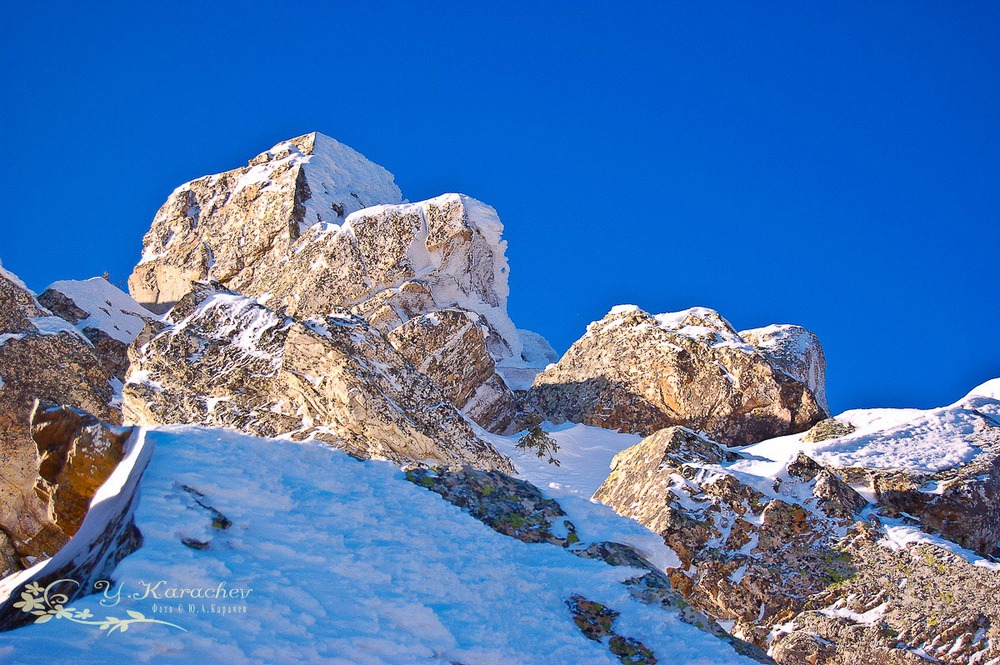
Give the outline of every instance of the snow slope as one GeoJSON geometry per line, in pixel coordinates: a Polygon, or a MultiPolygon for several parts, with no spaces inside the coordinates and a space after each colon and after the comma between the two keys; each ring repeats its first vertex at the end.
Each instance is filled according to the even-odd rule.
{"type": "Polygon", "coordinates": [[[615,630],[636,637],[674,664],[746,662],[721,641],[680,621],[674,613],[633,602],[626,587],[617,583],[636,572],[581,558],[547,543],[530,545],[498,534],[433,493],[404,481],[398,468],[384,462],[361,462],[323,444],[258,439],[222,430],[178,427],[146,431],[156,448],[143,480],[136,520],[146,539],[143,548],[123,561],[114,575],[122,592],[118,606],[98,594],[73,603],[74,616],[87,612],[99,618],[137,612],[181,627],[137,623],[115,634],[62,617],[0,635],[0,659],[11,663],[49,663],[56,652],[61,662],[88,663],[133,662],[138,653],[154,663],[223,662],[339,663],[616,663],[606,645],[586,639],[573,623],[564,601],[576,592],[622,611],[615,630]],[[167,589],[236,589],[237,599],[181,601],[143,597],[149,583],[164,597],[167,589]],[[210,505],[234,522],[227,531],[212,528],[210,505]],[[182,537],[211,542],[207,550],[197,550],[181,544],[182,537]],[[211,613],[212,605],[235,612],[211,613]],[[200,499],[182,486],[201,492],[200,499]]]}
{"type": "Polygon", "coordinates": [[[814,443],[801,442],[801,434],[772,439],[743,448],[741,452],[776,462],[793,459],[798,452],[802,452],[823,464],[838,468],[858,466],[932,473],[971,462],[978,452],[972,435],[989,422],[1000,426],[1000,379],[994,379],[976,388],[963,398],[951,405],[934,409],[857,409],[844,412],[836,417],[839,422],[853,424],[857,429],[849,435],[814,443]]]}

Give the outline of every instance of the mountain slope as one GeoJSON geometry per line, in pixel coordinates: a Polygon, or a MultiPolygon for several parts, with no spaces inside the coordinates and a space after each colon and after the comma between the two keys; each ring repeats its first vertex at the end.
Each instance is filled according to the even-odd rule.
{"type": "Polygon", "coordinates": [[[122,618],[130,610],[183,627],[133,624],[125,634],[106,635],[99,627],[57,619],[0,636],[0,657],[22,663],[49,663],[54,649],[68,662],[101,663],[129,660],[137,653],[150,654],[156,663],[186,663],[205,658],[240,663],[267,661],[359,663],[540,663],[547,662],[616,663],[606,644],[586,638],[574,624],[566,601],[577,594],[621,612],[614,626],[675,663],[748,663],[722,641],[680,621],[676,613],[636,602],[620,582],[637,571],[580,558],[550,544],[529,545],[496,533],[431,492],[404,481],[399,469],[386,462],[360,461],[320,443],[259,439],[220,430],[179,427],[146,432],[156,449],[143,478],[135,522],[144,535],[144,547],[121,563],[114,575],[123,590],[120,605],[105,607],[99,594],[73,602],[74,611],[122,618]],[[161,580],[161,593],[170,588],[250,589],[246,599],[194,601],[196,612],[187,612],[190,601],[128,598],[161,580]],[[212,603],[237,608],[237,613],[210,613],[212,603]],[[155,612],[154,605],[163,609],[180,605],[185,612],[155,612]]]}

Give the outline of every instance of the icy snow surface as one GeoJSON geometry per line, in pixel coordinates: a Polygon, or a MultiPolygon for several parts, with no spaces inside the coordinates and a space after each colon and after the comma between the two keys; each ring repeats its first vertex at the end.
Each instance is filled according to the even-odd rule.
{"type": "Polygon", "coordinates": [[[120,564],[114,576],[123,590],[121,605],[105,608],[98,594],[72,604],[76,611],[88,610],[98,617],[124,616],[128,609],[175,623],[186,630],[142,623],[110,636],[96,628],[58,619],[0,635],[0,659],[21,663],[49,663],[56,652],[61,662],[86,663],[133,662],[138,653],[154,663],[226,662],[335,663],[618,663],[605,644],[586,639],[573,623],[564,601],[575,592],[622,611],[614,627],[622,634],[636,637],[673,664],[746,662],[721,641],[680,621],[673,612],[638,604],[619,582],[636,571],[580,558],[549,544],[526,544],[493,531],[433,493],[405,481],[399,468],[384,462],[361,462],[323,444],[258,439],[222,430],[176,427],[146,432],[157,447],[143,481],[136,520],[146,539],[143,547],[120,564]],[[246,613],[210,613],[211,601],[179,603],[184,613],[154,613],[153,606],[178,607],[178,602],[129,597],[162,580],[162,588],[217,588],[219,584],[252,590],[246,600],[213,602],[246,609],[246,613]],[[225,532],[211,528],[211,514],[196,504],[180,483],[195,489],[235,524],[225,532]],[[186,537],[212,541],[208,550],[192,550],[179,542],[186,537]]]}
{"type": "Polygon", "coordinates": [[[977,430],[988,425],[1000,426],[1000,380],[995,379],[976,388],[965,397],[951,405],[934,409],[857,409],[844,412],[836,417],[839,422],[853,424],[858,429],[849,435],[815,443],[800,442],[801,435],[793,435],[767,440],[742,449],[742,453],[764,458],[757,470],[766,476],[768,462],[790,461],[800,451],[824,464],[838,468],[859,466],[920,472],[936,472],[970,462],[979,451],[971,437],[977,430]]]}

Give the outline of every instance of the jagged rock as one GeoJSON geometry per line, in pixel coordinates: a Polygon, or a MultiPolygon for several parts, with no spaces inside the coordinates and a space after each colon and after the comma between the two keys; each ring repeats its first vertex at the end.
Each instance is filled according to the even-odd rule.
{"type": "MultiPolygon", "coordinates": [[[[248,165],[222,174],[202,177],[178,187],[157,213],[145,238],[143,258],[129,279],[129,290],[136,300],[156,313],[163,313],[189,291],[191,281],[213,278],[225,284],[236,279],[235,288],[247,285],[269,252],[281,263],[288,259],[291,246],[312,224],[340,224],[352,212],[377,204],[402,202],[391,174],[343,144],[314,132],[282,143],[252,159],[248,165]]],[[[246,291],[259,296],[263,291],[246,291]]]]}
{"type": "Polygon", "coordinates": [[[833,576],[849,574],[850,564],[835,547],[838,534],[855,520],[865,501],[835,476],[805,456],[800,456],[770,483],[753,486],[732,470],[742,462],[742,456],[685,428],[671,427],[660,431],[615,456],[609,476],[593,497],[660,534],[681,560],[681,568],[668,571],[674,587],[696,607],[714,617],[764,627],[764,633],[781,618],[802,610],[802,599],[827,587],[833,576]]]}
{"type": "Polygon", "coordinates": [[[823,467],[810,458],[800,453],[793,462],[788,465],[787,471],[790,476],[800,478],[806,481],[815,481],[813,488],[813,495],[818,498],[818,504],[822,511],[830,517],[847,519],[857,517],[868,504],[867,500],[851,487],[837,474],[823,467]]]}
{"type": "Polygon", "coordinates": [[[500,342],[500,338],[492,327],[480,316],[474,312],[455,308],[442,310],[414,317],[391,331],[387,337],[395,348],[421,372],[433,380],[444,392],[449,401],[461,409],[481,426],[492,431],[503,431],[511,424],[516,411],[515,396],[495,369],[496,365],[489,346],[500,342]]]}
{"type": "Polygon", "coordinates": [[[741,331],[737,334],[769,360],[771,364],[806,386],[812,391],[820,408],[825,413],[830,413],[825,390],[826,364],[825,355],[818,337],[810,331],[800,326],[783,324],[741,331]]]}
{"type": "Polygon", "coordinates": [[[531,403],[541,413],[555,422],[569,421],[648,435],[670,425],[682,425],[708,434],[712,439],[728,444],[744,444],[807,429],[826,415],[811,387],[793,377],[745,341],[713,310],[698,308],[654,317],[631,305],[614,308],[605,318],[588,326],[587,334],[575,343],[556,365],[538,374],[528,396],[531,403]]]}
{"type": "MultiPolygon", "coordinates": [[[[144,240],[144,254],[129,280],[129,289],[138,302],[161,314],[191,290],[192,281],[214,279],[229,289],[256,298],[296,318],[323,317],[343,306],[385,334],[422,315],[456,307],[480,315],[491,333],[486,345],[493,360],[514,373],[532,370],[533,362],[525,359],[521,338],[507,314],[508,269],[501,223],[494,209],[464,195],[448,194],[418,203],[400,203],[401,195],[388,172],[332,138],[313,133],[278,144],[240,169],[195,180],[178,188],[157,214],[144,240]]],[[[476,371],[463,378],[481,378],[481,384],[453,386],[458,398],[480,391],[467,413],[479,422],[494,422],[502,430],[513,417],[510,391],[496,372],[476,371]]],[[[418,365],[433,363],[434,348],[420,358],[415,347],[408,356],[418,365]]]]}
{"type": "Polygon", "coordinates": [[[104,278],[96,277],[84,281],[68,280],[54,282],[38,296],[38,302],[49,310],[75,327],[92,343],[98,355],[119,380],[123,382],[128,366],[127,347],[150,321],[154,320],[149,311],[104,278]]]}
{"type": "Polygon", "coordinates": [[[82,410],[36,400],[30,419],[31,433],[38,450],[38,477],[35,488],[41,499],[48,504],[48,518],[68,536],[75,534],[81,525],[96,491],[110,476],[124,456],[126,442],[134,430],[129,427],[118,427],[102,421],[82,410]]]}
{"type": "Polygon", "coordinates": [[[91,342],[76,329],[41,306],[32,294],[17,277],[0,267],[0,450],[3,454],[2,479],[0,486],[0,529],[5,535],[5,550],[13,549],[16,555],[2,557],[0,575],[11,573],[10,561],[15,560],[18,568],[29,565],[40,558],[53,555],[66,541],[68,536],[49,519],[46,505],[36,494],[34,487],[37,475],[36,446],[29,432],[29,418],[36,398],[81,408],[111,422],[120,422],[120,413],[111,405],[116,395],[111,383],[115,372],[95,350],[91,342]]]}
{"type": "Polygon", "coordinates": [[[1000,626],[996,621],[1000,608],[996,600],[1000,591],[1000,572],[973,565],[936,547],[924,545],[896,551],[878,544],[868,533],[856,531],[842,541],[843,552],[859,563],[854,573],[808,599],[803,610],[771,631],[770,655],[781,665],[797,665],[810,662],[836,664],[859,663],[912,664],[934,662],[954,664],[986,663],[1000,657],[1000,626]]]}
{"type": "Polygon", "coordinates": [[[342,447],[356,455],[381,457],[401,462],[425,461],[447,465],[469,464],[484,469],[512,470],[510,462],[479,437],[435,384],[406,361],[379,331],[357,316],[342,311],[333,316],[302,321],[274,311],[248,298],[205,284],[182,298],[165,318],[166,328],[144,332],[129,349],[131,365],[122,405],[127,418],[140,425],[184,423],[231,427],[260,436],[290,435],[297,439],[313,437],[342,447]]]}

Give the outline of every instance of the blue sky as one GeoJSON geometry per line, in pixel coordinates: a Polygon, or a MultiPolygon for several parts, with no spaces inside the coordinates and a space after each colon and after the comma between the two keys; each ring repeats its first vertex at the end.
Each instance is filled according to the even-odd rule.
{"type": "Polygon", "coordinates": [[[1000,236],[1000,4],[910,2],[852,3],[515,3],[278,3],[4,3],[0,34],[0,259],[38,291],[57,278],[86,278],[105,271],[123,281],[140,255],[142,236],[158,207],[177,184],[234,167],[281,140],[316,129],[341,140],[391,170],[410,201],[459,190],[497,207],[506,228],[511,266],[510,312],[518,325],[542,332],[561,352],[616,303],[633,303],[655,313],[699,305],[716,308],[739,329],[790,321],[817,331],[827,351],[829,400],[835,411],[858,406],[933,406],[951,402],[981,381],[1000,375],[998,251],[1000,236]]]}

